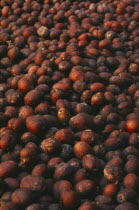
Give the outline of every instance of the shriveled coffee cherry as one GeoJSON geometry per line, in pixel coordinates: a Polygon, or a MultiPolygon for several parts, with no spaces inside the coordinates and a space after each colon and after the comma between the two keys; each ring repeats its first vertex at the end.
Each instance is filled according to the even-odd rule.
{"type": "Polygon", "coordinates": [[[62,160],[69,160],[72,156],[73,158],[74,153],[73,155],[73,150],[72,146],[71,146],[68,144],[62,144],[61,147],[60,157],[64,159],[62,160]]]}
{"type": "Polygon", "coordinates": [[[25,106],[21,106],[19,110],[19,115],[17,115],[23,119],[25,119],[30,116],[34,114],[34,111],[32,107],[27,105],[23,105],[25,106]]]}
{"type": "Polygon", "coordinates": [[[21,138],[21,142],[24,144],[31,142],[35,142],[37,139],[36,140],[36,135],[30,132],[26,132],[22,134],[21,138]]]}
{"type": "Polygon", "coordinates": [[[1,200],[5,202],[7,202],[11,200],[11,198],[12,192],[5,192],[7,193],[3,193],[2,197],[1,195],[1,200]]]}
{"type": "Polygon", "coordinates": [[[38,27],[37,34],[41,37],[46,38],[49,34],[49,29],[47,27],[43,26],[42,25],[39,29],[38,27]]]}
{"type": "Polygon", "coordinates": [[[77,170],[81,168],[81,161],[77,158],[73,158],[68,161],[68,162],[72,168],[72,170],[76,172],[77,170]]]}
{"type": "Polygon", "coordinates": [[[100,204],[104,205],[102,204],[107,205],[112,205],[113,203],[113,199],[111,197],[104,195],[98,195],[95,199],[96,203],[100,204]]]}
{"type": "Polygon", "coordinates": [[[54,174],[54,179],[57,180],[63,179],[67,179],[71,178],[72,170],[72,168],[69,163],[61,162],[63,163],[58,164],[55,169],[54,174]]]}
{"type": "Polygon", "coordinates": [[[104,169],[104,176],[108,181],[115,182],[119,180],[122,180],[123,176],[123,172],[121,168],[116,166],[108,165],[106,165],[104,169]]]}
{"type": "Polygon", "coordinates": [[[91,171],[97,171],[101,169],[101,163],[99,159],[94,156],[90,154],[88,154],[84,156],[82,160],[82,164],[85,169],[91,171]]]}
{"type": "Polygon", "coordinates": [[[137,198],[137,196],[136,192],[132,189],[123,189],[119,191],[117,195],[117,199],[118,203],[131,202],[136,202],[137,198]]]}
{"type": "Polygon", "coordinates": [[[26,188],[35,193],[39,194],[43,193],[46,189],[47,187],[45,181],[45,180],[42,176],[38,175],[27,175],[29,176],[25,176],[22,180],[20,184],[21,189],[22,188],[26,188]]]}
{"type": "Polygon", "coordinates": [[[101,145],[95,145],[93,148],[93,155],[94,153],[97,157],[102,158],[106,152],[106,150],[105,146],[100,144],[101,145]]]}
{"type": "Polygon", "coordinates": [[[6,132],[1,136],[0,141],[0,147],[1,149],[6,151],[13,147],[17,137],[16,133],[9,129],[8,128],[7,132],[6,132]]]}
{"type": "Polygon", "coordinates": [[[80,196],[84,198],[88,196],[89,196],[89,195],[94,193],[96,189],[96,185],[95,184],[92,180],[86,179],[84,180],[83,180],[79,182],[75,185],[75,189],[79,194],[80,196]]]}
{"type": "Polygon", "coordinates": [[[82,93],[86,88],[86,83],[84,81],[78,80],[79,81],[75,81],[73,85],[73,90],[78,93],[82,93]]]}
{"type": "Polygon", "coordinates": [[[21,92],[17,90],[15,90],[10,93],[11,94],[6,95],[7,102],[12,105],[17,105],[18,103],[18,105],[22,103],[23,99],[23,96],[21,92]]]}
{"type": "Polygon", "coordinates": [[[61,144],[54,138],[49,138],[45,139],[42,141],[40,146],[43,151],[46,152],[50,153],[51,154],[57,154],[60,150],[61,144]]]}

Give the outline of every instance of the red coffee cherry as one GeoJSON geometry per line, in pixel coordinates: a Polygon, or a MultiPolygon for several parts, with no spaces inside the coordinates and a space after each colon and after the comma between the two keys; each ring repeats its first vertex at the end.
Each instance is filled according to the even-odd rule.
{"type": "Polygon", "coordinates": [[[82,168],[78,170],[77,171],[74,175],[74,183],[75,183],[79,182],[88,178],[88,172],[83,168],[82,168]]]}
{"type": "Polygon", "coordinates": [[[20,134],[21,130],[22,132],[25,127],[25,124],[23,120],[24,119],[18,118],[13,118],[9,120],[8,123],[8,128],[16,132],[19,132],[20,134]]]}
{"type": "Polygon", "coordinates": [[[91,127],[91,120],[89,115],[85,113],[80,113],[70,119],[69,124],[70,126],[74,128],[79,130],[83,130],[88,128],[91,127]]]}
{"type": "Polygon", "coordinates": [[[85,169],[89,171],[97,171],[101,169],[101,163],[99,159],[90,154],[88,154],[84,156],[82,160],[82,164],[85,169]]]}
{"type": "Polygon", "coordinates": [[[26,126],[28,129],[30,131],[34,133],[39,133],[40,131],[44,131],[47,127],[47,123],[45,118],[43,116],[39,115],[33,115],[28,117],[27,116],[26,122],[26,126]]]}
{"type": "Polygon", "coordinates": [[[139,123],[137,119],[128,119],[126,122],[126,128],[128,132],[133,132],[138,131],[139,127],[139,123]]]}
{"type": "Polygon", "coordinates": [[[53,187],[53,190],[54,196],[56,200],[60,200],[62,192],[66,190],[67,189],[68,190],[72,190],[73,189],[72,185],[69,181],[65,180],[61,180],[56,182],[55,183],[53,187]]]}
{"type": "Polygon", "coordinates": [[[75,208],[75,207],[77,208],[79,206],[80,202],[79,194],[76,192],[72,190],[66,189],[68,190],[64,190],[61,194],[61,201],[64,206],[68,208],[70,207],[71,208],[75,208]]]}
{"type": "Polygon", "coordinates": [[[26,93],[33,89],[33,85],[32,82],[25,78],[21,78],[18,82],[18,89],[22,92],[26,93]]]}
{"type": "Polygon", "coordinates": [[[74,140],[74,138],[73,134],[70,130],[66,129],[62,129],[58,130],[55,134],[55,139],[62,143],[72,144],[74,140]]]}
{"type": "Polygon", "coordinates": [[[111,183],[106,185],[105,185],[103,189],[103,195],[110,196],[110,197],[114,197],[118,191],[118,185],[114,184],[115,183],[111,183]]]}
{"type": "Polygon", "coordinates": [[[103,83],[96,82],[98,83],[94,83],[90,85],[90,90],[94,92],[94,93],[99,92],[104,92],[105,90],[105,85],[104,87],[103,83]]]}
{"type": "Polygon", "coordinates": [[[129,155],[129,157],[125,164],[124,169],[126,172],[127,173],[135,173],[137,176],[139,173],[139,161],[137,157],[133,155],[129,155]]]}
{"type": "Polygon", "coordinates": [[[69,111],[65,108],[62,108],[58,110],[58,119],[61,123],[66,124],[68,123],[71,116],[69,111]]]}
{"type": "Polygon", "coordinates": [[[31,90],[25,95],[24,99],[24,103],[27,105],[33,106],[38,105],[43,98],[44,94],[42,91],[36,90],[31,90]]]}
{"type": "Polygon", "coordinates": [[[16,172],[17,168],[17,163],[14,161],[4,161],[6,162],[2,162],[0,165],[0,177],[4,177],[12,175],[16,172]]]}
{"type": "Polygon", "coordinates": [[[124,178],[123,182],[125,187],[127,188],[131,188],[138,191],[139,183],[139,177],[132,173],[128,173],[130,174],[127,174],[124,178]]]}
{"type": "Polygon", "coordinates": [[[89,145],[93,145],[97,143],[98,139],[99,138],[97,133],[96,133],[90,129],[86,129],[88,130],[84,130],[81,134],[81,138],[80,136],[81,141],[88,143],[89,145]]]}
{"type": "Polygon", "coordinates": [[[84,79],[84,73],[81,71],[79,71],[75,69],[76,70],[72,70],[69,75],[69,79],[74,82],[79,80],[83,81],[84,79]]]}
{"type": "Polygon", "coordinates": [[[24,206],[25,206],[31,203],[32,201],[32,196],[33,198],[31,191],[28,189],[24,188],[21,188],[17,189],[17,190],[13,192],[12,197],[12,202],[19,205],[24,206]]]}
{"type": "Polygon", "coordinates": [[[24,147],[26,148],[21,149],[20,153],[20,157],[21,161],[25,162],[23,163],[31,162],[35,161],[35,160],[37,156],[37,152],[36,148],[24,147]]]}
{"type": "Polygon", "coordinates": [[[74,152],[77,157],[82,159],[85,155],[90,154],[92,153],[92,149],[90,145],[85,142],[80,141],[78,142],[74,145],[74,152]]]}
{"type": "Polygon", "coordinates": [[[35,166],[32,171],[32,175],[37,175],[44,176],[45,177],[47,173],[47,165],[45,164],[39,164],[35,166]]]}
{"type": "Polygon", "coordinates": [[[13,61],[17,60],[18,56],[20,56],[20,51],[18,47],[14,47],[8,51],[8,57],[11,58],[9,59],[13,61]]]}

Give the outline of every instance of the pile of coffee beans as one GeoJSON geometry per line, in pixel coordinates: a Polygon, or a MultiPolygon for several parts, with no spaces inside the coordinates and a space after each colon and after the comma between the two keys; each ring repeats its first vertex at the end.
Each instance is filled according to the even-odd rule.
{"type": "Polygon", "coordinates": [[[0,0],[0,210],[120,210],[139,210],[139,205],[139,0],[33,0],[0,0]]]}

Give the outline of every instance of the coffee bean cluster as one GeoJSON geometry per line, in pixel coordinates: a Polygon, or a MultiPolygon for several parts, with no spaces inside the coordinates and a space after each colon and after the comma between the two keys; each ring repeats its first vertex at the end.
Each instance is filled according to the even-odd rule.
{"type": "Polygon", "coordinates": [[[0,0],[0,7],[0,210],[120,210],[139,210],[139,205],[139,0],[133,0],[44,0],[0,0]]]}

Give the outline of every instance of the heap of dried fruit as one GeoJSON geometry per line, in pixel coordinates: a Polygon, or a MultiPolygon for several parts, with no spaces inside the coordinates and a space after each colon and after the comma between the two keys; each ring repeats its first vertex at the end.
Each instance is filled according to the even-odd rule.
{"type": "Polygon", "coordinates": [[[0,210],[47,210],[123,210],[139,210],[139,0],[85,0],[60,0],[0,0],[0,7],[0,210]]]}

